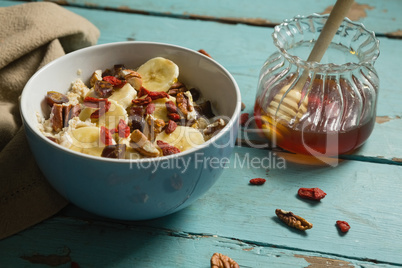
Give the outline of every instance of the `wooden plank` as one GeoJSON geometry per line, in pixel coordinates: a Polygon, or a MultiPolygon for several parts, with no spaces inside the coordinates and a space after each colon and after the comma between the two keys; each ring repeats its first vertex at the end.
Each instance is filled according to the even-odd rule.
{"type": "MultiPolygon", "coordinates": [[[[266,151],[247,148],[236,148],[228,167],[210,191],[189,207],[175,214],[155,220],[131,223],[130,224],[173,230],[195,235],[224,237],[260,246],[336,256],[356,260],[372,260],[379,264],[390,265],[402,265],[402,235],[400,231],[400,223],[402,200],[401,191],[402,167],[390,165],[345,161],[335,168],[308,168],[284,163],[281,159],[266,151]],[[275,208],[289,210],[314,224],[313,229],[303,232],[289,228],[279,221],[275,215],[275,208]],[[327,193],[326,197],[319,202],[301,199],[296,195],[299,187],[319,187],[327,193]],[[335,226],[336,220],[344,220],[350,223],[351,229],[345,236],[339,232],[335,226]],[[258,177],[268,180],[263,186],[252,186],[248,184],[249,180],[258,177]]],[[[62,215],[90,220],[100,220],[97,216],[87,214],[70,206],[62,215]]]]}
{"type": "MultiPolygon", "coordinates": [[[[139,15],[111,11],[93,10],[86,8],[66,7],[70,10],[86,18],[96,25],[102,32],[98,44],[130,40],[164,42],[184,46],[196,50],[203,48],[208,52],[219,62],[230,71],[238,83],[242,94],[243,101],[247,107],[244,112],[252,114],[258,80],[259,71],[267,57],[276,51],[271,38],[272,28],[260,27],[245,25],[232,25],[213,22],[190,20],[184,20],[167,17],[139,15]]],[[[401,40],[379,38],[381,43],[381,54],[375,65],[380,77],[380,90],[378,102],[377,116],[393,119],[383,124],[377,124],[372,136],[364,147],[356,154],[364,160],[375,161],[389,160],[402,158],[401,148],[402,142],[402,135],[387,133],[392,129],[399,130],[400,122],[398,117],[402,115],[402,95],[402,85],[399,81],[399,64],[402,60],[402,51],[401,40]],[[387,143],[391,146],[382,146],[387,143]]],[[[13,1],[1,1],[0,6],[7,6],[17,4],[13,1]]]]}
{"type": "Polygon", "coordinates": [[[361,260],[350,259],[318,253],[278,248],[270,246],[252,244],[234,239],[222,237],[215,235],[201,235],[156,228],[95,221],[89,222],[67,218],[55,217],[17,235],[0,242],[0,265],[5,268],[20,267],[58,267],[62,268],[77,267],[173,267],[209,267],[210,258],[216,252],[230,256],[243,268],[274,267],[316,267],[320,265],[331,267],[353,266],[358,267],[374,267],[373,262],[361,260]]]}
{"type": "MultiPolygon", "coordinates": [[[[272,28],[256,27],[244,25],[230,25],[213,22],[204,22],[188,20],[182,20],[171,18],[119,13],[111,11],[101,11],[79,8],[67,8],[72,11],[87,18],[103,31],[98,43],[105,43],[129,40],[154,41],[171,43],[191,48],[196,50],[203,48],[232,73],[238,83],[242,93],[243,102],[247,105],[245,112],[252,114],[258,79],[259,71],[266,58],[276,50],[269,35],[272,31],[272,28]],[[133,25],[133,27],[126,27],[121,25],[133,25]]],[[[402,85],[398,80],[399,63],[402,59],[402,41],[385,38],[380,38],[381,44],[381,54],[375,65],[380,77],[380,91],[377,112],[378,116],[393,119],[392,121],[382,124],[377,124],[372,137],[358,154],[373,159],[380,157],[390,160],[402,158],[400,146],[382,146],[385,144],[396,145],[402,145],[402,136],[387,133],[392,128],[399,128],[400,122],[398,118],[402,113],[402,95],[402,85]]],[[[8,6],[17,3],[10,1],[1,1],[0,6],[8,6]]]]}
{"type": "MultiPolygon", "coordinates": [[[[161,1],[155,0],[148,1],[132,0],[116,0],[112,1],[104,0],[53,0],[51,1],[63,4],[103,9],[105,8],[117,10],[125,12],[133,12],[185,18],[189,18],[211,20],[234,23],[243,23],[255,25],[272,26],[297,15],[308,15],[314,13],[328,13],[335,2],[334,0],[325,0],[321,1],[315,0],[302,1],[284,0],[280,1],[270,0],[255,0],[247,4],[243,1],[219,0],[221,1],[209,0],[188,1],[182,0],[161,1]]],[[[398,15],[402,9],[402,2],[398,0],[377,1],[375,0],[357,0],[352,7],[348,17],[352,19],[363,23],[370,29],[381,35],[397,36],[402,37],[402,18],[398,15]]]]}

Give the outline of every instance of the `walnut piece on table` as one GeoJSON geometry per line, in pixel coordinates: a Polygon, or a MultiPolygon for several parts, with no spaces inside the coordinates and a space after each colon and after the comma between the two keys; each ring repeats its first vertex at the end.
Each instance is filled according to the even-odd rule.
{"type": "Polygon", "coordinates": [[[214,253],[210,260],[211,266],[211,268],[239,268],[239,266],[234,260],[227,256],[220,253],[214,253]]]}
{"type": "Polygon", "coordinates": [[[309,222],[303,218],[297,215],[296,215],[289,211],[285,211],[281,209],[276,209],[275,212],[279,219],[289,226],[303,231],[309,229],[313,228],[313,224],[309,222]]]}

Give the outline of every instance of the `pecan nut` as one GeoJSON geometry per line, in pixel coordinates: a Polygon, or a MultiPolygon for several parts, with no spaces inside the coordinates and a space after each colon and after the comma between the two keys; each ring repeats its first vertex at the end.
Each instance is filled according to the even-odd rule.
{"type": "Polygon", "coordinates": [[[314,225],[303,218],[297,215],[296,215],[289,211],[285,211],[281,209],[276,209],[275,212],[278,218],[286,224],[291,227],[295,228],[299,230],[303,230],[311,229],[314,225]]]}
{"type": "Polygon", "coordinates": [[[95,70],[90,79],[90,86],[93,87],[97,81],[101,81],[102,79],[102,70],[95,70]]]}
{"type": "Polygon", "coordinates": [[[136,150],[142,155],[150,157],[155,157],[160,155],[160,152],[151,142],[140,130],[136,129],[131,133],[132,134],[130,138],[132,142],[130,144],[131,147],[136,150]]]}
{"type": "Polygon", "coordinates": [[[68,126],[68,121],[72,118],[79,115],[80,111],[80,106],[78,105],[74,105],[76,106],[70,105],[54,104],[51,111],[52,115],[53,115],[51,119],[52,127],[55,132],[59,132],[63,128],[68,126]]]}
{"type": "Polygon", "coordinates": [[[154,140],[157,135],[158,134],[162,132],[166,124],[165,123],[162,119],[158,119],[153,116],[148,114],[146,117],[147,127],[145,132],[150,140],[154,140]]]}
{"type": "Polygon", "coordinates": [[[139,73],[132,70],[130,70],[124,77],[125,79],[134,89],[139,90],[142,86],[142,79],[140,74],[139,73]]]}
{"type": "Polygon", "coordinates": [[[239,268],[239,266],[234,260],[227,256],[220,253],[214,253],[210,260],[211,268],[239,268]]]}
{"type": "Polygon", "coordinates": [[[205,128],[203,132],[205,139],[205,140],[209,140],[211,138],[224,128],[226,125],[225,121],[221,118],[219,118],[213,123],[209,125],[205,128]]]}
{"type": "Polygon", "coordinates": [[[186,118],[188,113],[189,112],[188,108],[189,104],[188,100],[184,94],[185,93],[178,93],[176,97],[176,100],[177,106],[181,112],[186,118]]]}
{"type": "Polygon", "coordinates": [[[59,104],[54,104],[51,110],[52,117],[51,118],[52,127],[55,132],[60,132],[63,127],[64,123],[63,122],[63,105],[59,104]]]}
{"type": "Polygon", "coordinates": [[[188,91],[188,90],[184,84],[180,82],[178,82],[174,83],[170,88],[169,87],[168,94],[172,96],[176,96],[179,93],[185,92],[188,91]]]}

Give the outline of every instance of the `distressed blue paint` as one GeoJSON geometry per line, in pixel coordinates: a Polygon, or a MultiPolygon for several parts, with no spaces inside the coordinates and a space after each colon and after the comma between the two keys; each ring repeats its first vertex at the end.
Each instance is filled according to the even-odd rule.
{"type": "MultiPolygon", "coordinates": [[[[226,19],[249,23],[276,24],[280,23],[285,19],[290,18],[296,15],[308,15],[314,13],[323,13],[329,6],[333,6],[336,1],[332,0],[314,0],[304,1],[284,0],[280,1],[272,0],[254,0],[250,2],[227,0],[194,0],[190,1],[180,0],[161,1],[157,0],[146,1],[134,0],[116,0],[112,1],[104,0],[68,0],[62,2],[67,4],[97,8],[103,8],[108,7],[127,11],[131,10],[165,15],[176,16],[187,18],[191,16],[199,16],[212,19],[226,19]]],[[[362,10],[367,15],[358,20],[366,25],[366,26],[379,34],[385,34],[394,32],[402,29],[402,19],[400,15],[402,8],[402,2],[398,0],[388,0],[384,1],[372,0],[357,0],[356,2],[362,6],[362,10]]],[[[52,0],[55,2],[60,2],[57,0],[52,0]]]]}
{"type": "MultiPolygon", "coordinates": [[[[345,161],[335,168],[309,168],[286,164],[286,168],[282,168],[268,156],[269,151],[249,148],[236,148],[231,160],[231,168],[225,170],[221,178],[205,196],[183,211],[161,219],[143,222],[116,222],[94,216],[71,206],[55,217],[0,242],[0,267],[30,267],[29,263],[20,256],[67,254],[82,267],[126,267],[130,266],[151,267],[209,267],[209,259],[214,252],[223,252],[238,261],[241,267],[278,267],[304,267],[310,265],[305,259],[294,256],[322,257],[346,261],[356,266],[372,267],[371,263],[363,260],[370,259],[378,261],[377,267],[402,267],[402,234],[400,230],[402,179],[401,166],[357,161],[345,161]],[[277,207],[290,210],[312,222],[315,226],[304,234],[288,228],[276,220],[274,211],[277,207]],[[320,187],[328,194],[320,203],[314,203],[299,199],[296,195],[298,187],[320,187]],[[334,225],[337,219],[349,221],[352,228],[348,234],[341,236],[334,225]],[[267,178],[267,183],[260,187],[248,186],[248,180],[255,177],[267,178]],[[258,165],[258,160],[264,160],[263,164],[258,165]],[[256,165],[251,166],[252,159],[256,165]]],[[[67,7],[72,11],[87,18],[101,30],[100,43],[130,40],[155,41],[177,44],[197,50],[203,48],[232,73],[240,86],[247,112],[252,113],[259,70],[266,58],[275,50],[270,36],[273,28],[242,25],[229,25],[215,22],[133,14],[87,8],[67,7]]],[[[381,81],[377,115],[389,117],[390,121],[376,125],[374,132],[364,147],[353,155],[353,159],[374,161],[379,158],[389,162],[394,158],[402,158],[402,122],[400,70],[399,64],[402,60],[402,40],[381,37],[381,54],[376,64],[381,81]]],[[[205,7],[195,1],[176,1],[148,1],[140,5],[135,1],[108,2],[108,6],[139,6],[144,10],[162,13],[176,10],[177,14],[190,13],[220,17],[255,18],[261,17],[273,21],[286,17],[302,2],[294,1],[288,10],[282,10],[280,3],[265,12],[255,3],[253,16],[248,16],[251,7],[227,4],[227,8],[210,9],[211,5],[217,6],[223,2],[204,1],[205,7]]],[[[367,21],[375,25],[378,32],[394,31],[400,28],[400,16],[393,20],[392,13],[401,10],[397,1],[365,1],[376,9],[368,11],[367,21]],[[388,9],[388,14],[389,18],[383,18],[379,10],[388,9]],[[384,25],[394,27],[381,30],[384,25]]],[[[320,10],[330,5],[329,1],[314,1],[314,10],[320,10]]],[[[22,2],[10,1],[0,1],[2,8],[22,2]]],[[[312,9],[312,5],[305,4],[302,10],[312,9]]],[[[101,5],[106,5],[106,1],[96,1],[101,5]]],[[[35,267],[49,267],[45,265],[31,265],[35,267]]],[[[58,267],[71,267],[66,263],[58,267]]],[[[78,5],[84,2],[71,1],[78,5]]]]}

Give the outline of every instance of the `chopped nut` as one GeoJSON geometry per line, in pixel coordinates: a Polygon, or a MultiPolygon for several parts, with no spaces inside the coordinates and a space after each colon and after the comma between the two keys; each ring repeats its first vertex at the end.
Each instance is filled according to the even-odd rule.
{"type": "Polygon", "coordinates": [[[102,98],[107,98],[111,96],[113,92],[113,85],[107,81],[99,80],[95,82],[94,89],[96,95],[102,98]]]}
{"type": "Polygon", "coordinates": [[[243,101],[241,104],[241,111],[244,111],[246,107],[246,106],[243,101]]]}
{"type": "Polygon", "coordinates": [[[160,151],[154,146],[142,132],[137,129],[131,133],[131,138],[132,143],[130,143],[130,146],[141,154],[145,156],[151,157],[155,157],[160,155],[160,151]]]}
{"type": "Polygon", "coordinates": [[[79,116],[81,109],[80,105],[78,104],[73,106],[73,105],[64,106],[63,109],[63,127],[68,127],[68,124],[69,120],[77,116],[79,116]]]}
{"type": "Polygon", "coordinates": [[[300,230],[305,230],[313,228],[313,224],[312,224],[303,218],[297,215],[296,215],[289,211],[285,211],[281,209],[276,209],[275,212],[279,219],[289,226],[300,230]]]}
{"type": "Polygon", "coordinates": [[[188,113],[189,112],[188,107],[188,100],[184,94],[182,93],[178,93],[176,97],[176,100],[177,106],[181,112],[186,118],[188,113]]]}
{"type": "Polygon", "coordinates": [[[90,79],[90,86],[93,87],[95,85],[96,81],[101,81],[102,79],[102,70],[96,70],[92,75],[90,79]]]}
{"type": "Polygon", "coordinates": [[[46,96],[46,100],[47,104],[51,107],[53,107],[54,104],[60,104],[67,103],[69,100],[67,96],[61,93],[54,91],[48,91],[46,96]]]}
{"type": "Polygon", "coordinates": [[[59,104],[54,104],[52,108],[51,113],[53,115],[51,118],[52,127],[55,132],[60,132],[64,125],[63,120],[63,105],[59,104]]]}
{"type": "Polygon", "coordinates": [[[63,127],[67,127],[68,125],[69,120],[79,115],[81,108],[80,110],[80,105],[68,105],[68,106],[60,104],[54,104],[51,111],[52,116],[51,119],[52,127],[55,132],[60,132],[63,127]]]}
{"type": "Polygon", "coordinates": [[[219,118],[213,123],[209,125],[208,125],[206,129],[204,129],[203,133],[206,141],[207,140],[208,140],[218,133],[218,132],[224,128],[226,124],[224,120],[221,118],[219,118]]]}
{"type": "Polygon", "coordinates": [[[170,88],[169,87],[168,94],[172,96],[176,96],[179,93],[185,92],[188,91],[188,90],[183,83],[179,82],[174,83],[170,88]]]}
{"type": "Polygon", "coordinates": [[[145,119],[147,123],[148,129],[147,127],[145,131],[147,135],[150,140],[155,140],[153,139],[157,136],[156,135],[162,132],[164,127],[165,127],[165,123],[162,119],[158,119],[156,118],[152,115],[148,114],[145,119]]]}
{"type": "Polygon", "coordinates": [[[124,78],[132,87],[138,91],[142,86],[142,82],[141,75],[138,73],[132,70],[127,70],[125,71],[129,71],[128,74],[125,75],[124,78]]]}
{"type": "Polygon", "coordinates": [[[227,256],[220,253],[214,253],[210,260],[211,268],[239,268],[239,266],[234,260],[227,256]]]}

